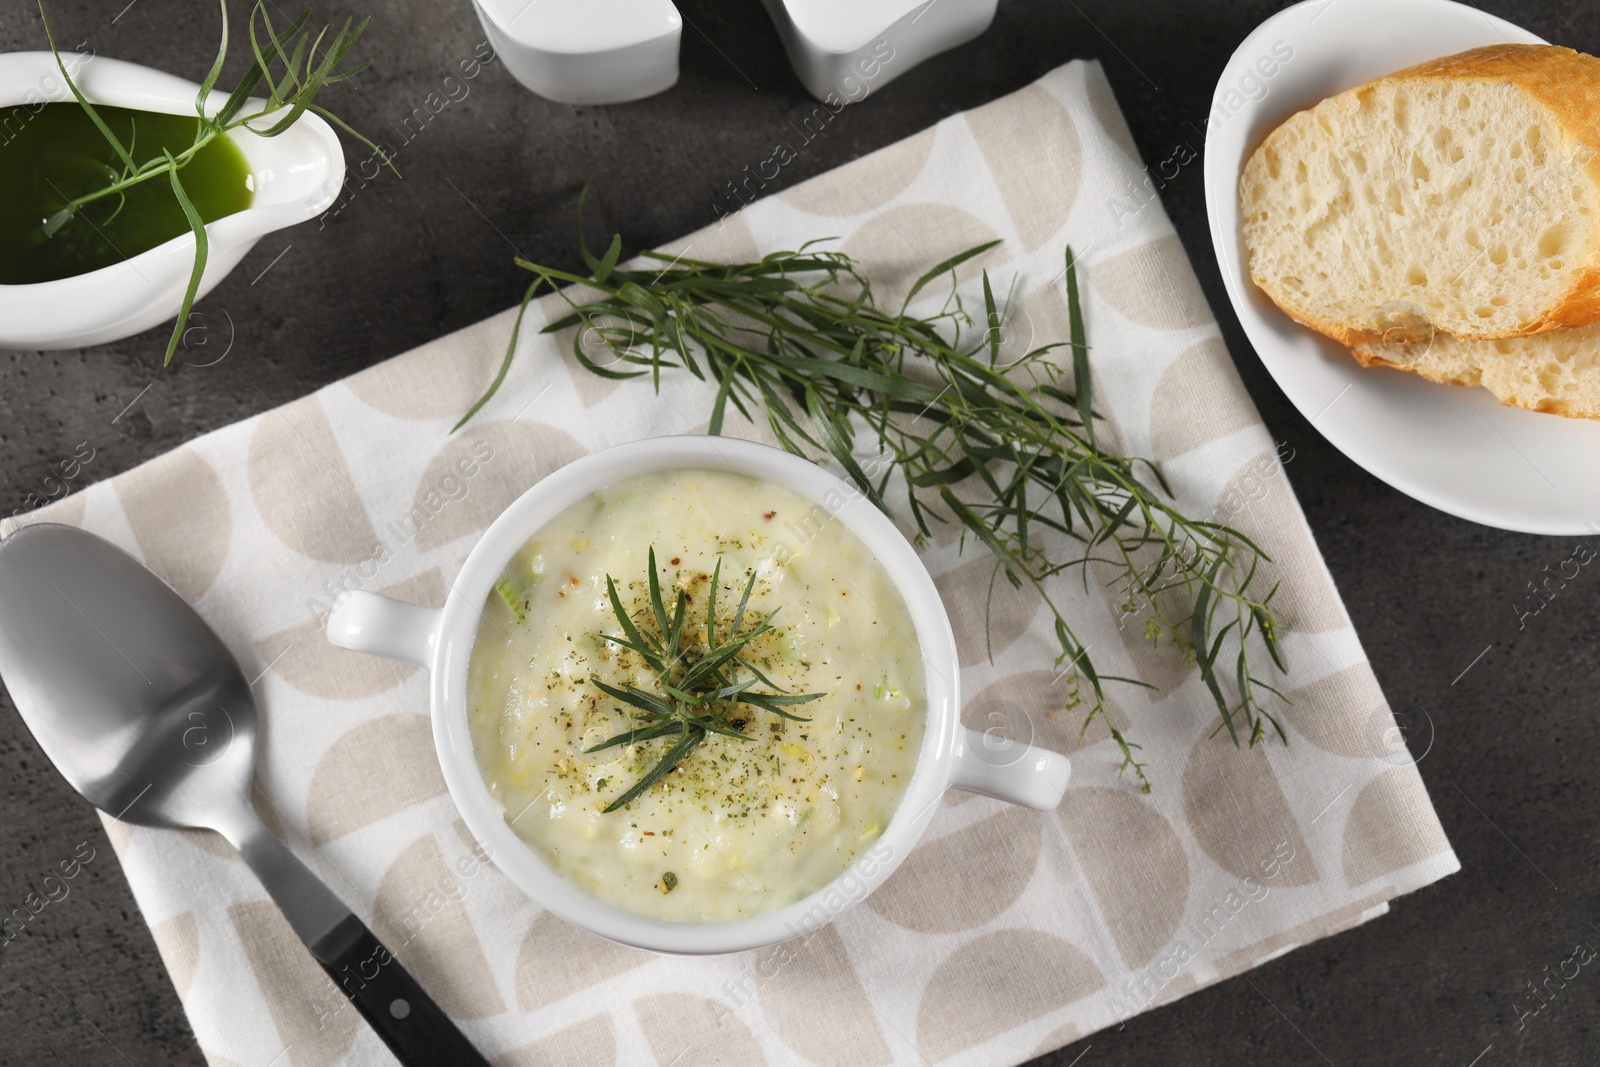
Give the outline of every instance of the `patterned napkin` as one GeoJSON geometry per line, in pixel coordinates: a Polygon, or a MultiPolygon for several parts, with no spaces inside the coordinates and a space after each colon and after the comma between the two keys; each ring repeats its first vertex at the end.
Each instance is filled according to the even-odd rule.
{"type": "MultiPolygon", "coordinates": [[[[947,537],[923,552],[951,611],[963,658],[966,721],[983,727],[1000,713],[1075,759],[1074,782],[1058,811],[1046,814],[953,793],[901,870],[869,901],[807,938],[746,956],[676,960],[613,945],[546,915],[502,878],[460,823],[436,767],[422,670],[330,647],[319,616],[342,588],[367,588],[437,606],[480,531],[521,491],[575,456],[634,437],[702,432],[712,390],[682,375],[666,377],[659,400],[644,383],[599,380],[571,361],[568,338],[537,334],[559,304],[535,304],[519,358],[501,393],[463,433],[446,432],[491,376],[512,324],[505,313],[182,448],[21,520],[77,523],[131,550],[198,607],[244,662],[265,717],[256,806],[284,840],[361,914],[487,1053],[503,1064],[1014,1064],[1386,912],[1388,901],[1459,869],[1280,466],[1282,461],[1236,375],[1177,237],[1146,186],[1134,145],[1099,66],[1075,61],[1027,88],[752,206],[674,247],[697,258],[750,257],[836,234],[892,304],[927,264],[997,235],[1005,241],[979,263],[1017,297],[1011,347],[1067,338],[1060,255],[1069,240],[1080,253],[1098,402],[1125,450],[1158,459],[1188,514],[1220,517],[1253,535],[1276,560],[1293,704],[1282,711],[1291,740],[1241,752],[1213,733],[1218,717],[1195,672],[1118,615],[1115,590],[1062,589],[1103,673],[1140,677],[1158,688],[1116,687],[1113,719],[1142,744],[1155,790],[1134,789],[1102,727],[1083,737],[1050,668],[1056,648],[1041,604],[998,583],[987,659],[982,609],[992,564],[981,550],[947,537]]],[[[130,827],[107,819],[108,833],[211,1064],[304,1067],[388,1062],[386,1051],[311,961],[253,877],[217,835],[130,827]]]]}

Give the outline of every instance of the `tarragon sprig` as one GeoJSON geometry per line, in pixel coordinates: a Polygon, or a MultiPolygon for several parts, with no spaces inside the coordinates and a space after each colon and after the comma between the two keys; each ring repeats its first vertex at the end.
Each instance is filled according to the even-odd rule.
{"type": "MultiPolygon", "coordinates": [[[[715,385],[707,432],[720,434],[728,407],[766,422],[784,449],[800,455],[830,454],[865,497],[890,513],[890,479],[896,475],[920,544],[937,524],[957,524],[995,557],[994,577],[1037,592],[1051,615],[1066,711],[1088,704],[1081,732],[1100,719],[1145,792],[1150,786],[1138,748],[1106,714],[1105,682],[1146,683],[1101,672],[1064,603],[1059,578],[1077,575],[1087,591],[1091,577],[1115,591],[1124,622],[1135,617],[1147,638],[1194,665],[1233,743],[1254,746],[1270,731],[1287,740],[1266,696],[1281,698],[1251,651],[1257,638],[1278,671],[1285,672],[1272,602],[1278,587],[1260,591],[1259,567],[1269,556],[1244,533],[1222,522],[1185,515],[1154,462],[1107,451],[1098,435],[1076,260],[1068,247],[1064,273],[1069,338],[1037,347],[1007,362],[1001,351],[1006,314],[984,272],[982,324],[961,303],[955,271],[999,242],[975,246],[934,265],[915,282],[898,308],[878,307],[871,284],[849,255],[810,243],[751,262],[721,263],[646,251],[647,269],[620,268],[621,235],[598,257],[583,239],[580,198],[579,248],[588,276],[517,259],[535,277],[525,291],[522,312],[542,288],[559,292],[572,311],[543,328],[546,334],[576,328],[573,355],[590,372],[613,380],[649,376],[658,390],[663,369],[681,369],[715,385]],[[910,314],[913,301],[942,279],[950,285],[942,306],[930,315],[910,314]],[[598,338],[610,358],[600,363],[586,347],[598,338]],[[856,458],[859,450],[889,461],[879,465],[856,458]]],[[[462,423],[482,408],[504,379],[516,350],[520,313],[499,372],[462,423]]]]}
{"type": "Polygon", "coordinates": [[[598,634],[599,639],[636,653],[654,674],[654,692],[629,684],[614,686],[592,677],[589,681],[601,692],[628,707],[632,726],[585,751],[589,753],[676,737],[641,779],[605,807],[606,814],[626,806],[679,766],[709,734],[747,742],[752,739],[743,732],[749,721],[737,713],[741,704],[797,722],[810,722],[785,709],[821,698],[823,693],[788,694],[743,655],[754,640],[772,631],[777,608],[748,628],[743,627],[757,573],[751,571],[725,637],[718,641],[716,604],[722,559],[718,558],[708,591],[703,641],[688,631],[688,592],[680,588],[670,615],[665,606],[653,546],[648,552],[648,610],[645,626],[636,623],[622,601],[612,576],[606,578],[609,601],[622,633],[617,635],[598,634]],[[778,692],[753,691],[758,682],[778,692]]]}

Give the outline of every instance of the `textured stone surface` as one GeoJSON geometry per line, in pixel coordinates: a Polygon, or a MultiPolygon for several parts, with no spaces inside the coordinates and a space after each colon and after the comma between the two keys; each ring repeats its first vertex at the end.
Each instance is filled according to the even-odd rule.
{"type": "MultiPolygon", "coordinates": [[[[1545,1065],[1591,1063],[1600,1037],[1600,1003],[1581,977],[1520,1029],[1512,1000],[1531,1006],[1524,982],[1555,971],[1600,915],[1595,702],[1600,591],[1576,582],[1519,634],[1511,604],[1540,569],[1569,555],[1570,542],[1494,531],[1436,513],[1377,482],[1334,451],[1285,400],[1252,353],[1228,307],[1208,239],[1198,158],[1161,191],[1246,383],[1275,438],[1296,450],[1287,469],[1390,701],[1427,711],[1435,736],[1420,769],[1465,870],[1398,903],[1391,915],[1043,1057],[1045,1067],[1124,1064],[1475,1063],[1545,1065]]],[[[78,481],[103,479],[219,427],[506,308],[521,292],[512,252],[573,268],[572,209],[583,182],[592,182],[595,229],[621,229],[632,251],[711,223],[718,188],[765,157],[791,114],[809,107],[759,6],[687,0],[682,82],[671,92],[633,106],[574,109],[537,100],[491,65],[398,154],[401,172],[353,190],[335,217],[268,237],[200,308],[187,365],[160,368],[161,331],[80,353],[0,353],[0,506],[17,509],[83,441],[95,450],[78,481]]],[[[50,769],[7,702],[0,712],[0,907],[8,910],[83,840],[99,850],[64,900],[47,906],[0,956],[0,1064],[201,1064],[179,1004],[95,816],[50,769]]],[[[1155,166],[1185,144],[1198,153],[1215,77],[1235,45],[1279,4],[1004,0],[994,27],[974,44],[928,63],[845,113],[783,170],[776,185],[789,185],[1026,84],[1068,58],[1102,59],[1144,159],[1155,166]]],[[[339,114],[375,135],[411,112],[482,37],[467,5],[377,0],[363,52],[375,69],[326,98],[339,114]]],[[[185,0],[55,2],[49,6],[59,41],[196,76],[213,57],[216,12],[185,0]]],[[[1483,4],[1551,40],[1600,53],[1600,8],[1573,0],[1483,4]]],[[[31,3],[0,7],[0,51],[44,46],[31,3]]]]}

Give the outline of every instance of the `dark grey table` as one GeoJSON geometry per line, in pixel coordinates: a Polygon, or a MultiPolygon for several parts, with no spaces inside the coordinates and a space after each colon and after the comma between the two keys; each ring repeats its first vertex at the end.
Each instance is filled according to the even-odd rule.
{"type": "MultiPolygon", "coordinates": [[[[1600,978],[1586,968],[1539,1015],[1520,1021],[1511,1006],[1585,940],[1599,946],[1600,733],[1593,705],[1600,589],[1576,581],[1520,632],[1513,606],[1542,568],[1570,556],[1574,542],[1499,532],[1437,513],[1377,482],[1328,446],[1271,382],[1237,326],[1215,269],[1197,161],[1182,168],[1162,192],[1248,387],[1275,438],[1296,450],[1288,473],[1391,702],[1433,729],[1412,732],[1420,767],[1464,871],[1398,902],[1391,914],[1042,1058],[1039,1065],[1186,1064],[1594,1065],[1600,1058],[1600,978]]],[[[665,95],[621,108],[572,108],[541,102],[492,65],[402,150],[403,181],[382,176],[326,221],[271,236],[204,302],[189,363],[162,369],[162,331],[84,352],[0,354],[0,503],[6,512],[55,487],[45,480],[84,444],[94,451],[75,484],[107,478],[203,434],[510,306],[524,284],[510,263],[513,244],[536,260],[574,268],[572,210],[583,182],[595,185],[597,221],[644,248],[712,222],[717,189],[765,154],[789,115],[809,106],[759,5],[680,0],[686,19],[680,84],[665,95]]],[[[84,841],[98,851],[65,900],[49,905],[0,956],[0,1064],[201,1064],[173,989],[96,818],[44,760],[7,700],[0,712],[0,911],[21,903],[35,881],[84,841]]],[[[997,22],[980,41],[926,64],[844,113],[777,180],[792,184],[1025,84],[1072,57],[1102,60],[1147,163],[1198,150],[1216,76],[1238,41],[1280,4],[1109,0],[1003,0],[997,22]]],[[[379,0],[362,50],[374,69],[327,99],[358,128],[378,132],[410,113],[483,36],[465,0],[379,0]]],[[[53,0],[50,9],[60,42],[197,77],[214,56],[217,12],[196,0],[53,0]]],[[[1591,0],[1483,4],[1548,39],[1600,54],[1600,7],[1591,0]]],[[[0,13],[0,51],[44,46],[32,0],[9,0],[0,13]]]]}

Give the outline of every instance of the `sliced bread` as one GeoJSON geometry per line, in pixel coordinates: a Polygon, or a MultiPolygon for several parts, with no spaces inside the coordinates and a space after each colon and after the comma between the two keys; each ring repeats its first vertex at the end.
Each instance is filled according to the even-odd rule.
{"type": "Polygon", "coordinates": [[[1351,352],[1365,366],[1390,366],[1412,371],[1430,380],[1455,385],[1486,387],[1504,404],[1577,418],[1600,418],[1600,324],[1587,327],[1549,332],[1531,337],[1490,340],[1462,340],[1440,332],[1430,339],[1357,346],[1351,352]]]}
{"type": "Polygon", "coordinates": [[[1517,337],[1600,321],[1600,59],[1552,46],[1502,44],[1432,61],[1343,92],[1291,117],[1270,134],[1245,164],[1239,187],[1242,232],[1252,279],[1291,317],[1347,345],[1372,344],[1400,335],[1426,339],[1439,329],[1466,339],[1517,337]]]}

